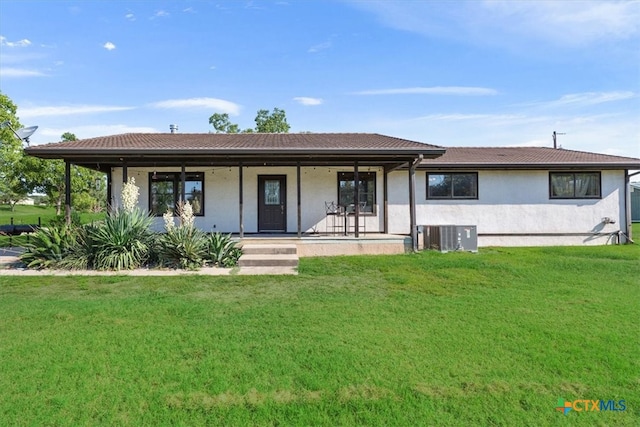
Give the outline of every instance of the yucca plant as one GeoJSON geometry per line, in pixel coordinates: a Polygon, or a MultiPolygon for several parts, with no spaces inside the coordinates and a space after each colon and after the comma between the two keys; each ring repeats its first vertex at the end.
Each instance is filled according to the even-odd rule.
{"type": "Polygon", "coordinates": [[[87,227],[87,236],[94,250],[93,263],[94,268],[101,270],[114,270],[133,269],[141,267],[148,258],[153,236],[150,227],[153,219],[144,212],[136,208],[132,210],[118,210],[110,214],[103,220],[87,227]]]}
{"type": "Polygon", "coordinates": [[[31,235],[30,242],[25,245],[26,250],[20,257],[21,261],[25,263],[28,268],[48,268],[57,267],[60,262],[68,255],[72,248],[76,243],[77,230],[74,226],[60,225],[41,228],[31,235]]]}
{"type": "Polygon", "coordinates": [[[193,211],[189,201],[178,203],[177,211],[180,223],[177,227],[174,224],[173,214],[169,211],[163,215],[166,233],[159,238],[159,259],[162,264],[169,267],[193,270],[199,269],[205,264],[207,252],[208,244],[206,236],[203,232],[195,227],[193,211]]]}
{"type": "Polygon", "coordinates": [[[208,242],[209,258],[213,264],[222,267],[232,267],[236,265],[242,253],[240,248],[236,247],[236,242],[232,241],[231,234],[225,235],[218,232],[209,234],[208,242]]]}
{"type": "Polygon", "coordinates": [[[93,243],[88,235],[88,226],[83,226],[75,228],[75,239],[72,245],[70,245],[68,252],[56,265],[56,267],[70,269],[89,269],[93,267],[94,253],[94,248],[93,243]]]}
{"type": "Polygon", "coordinates": [[[195,270],[201,268],[204,264],[206,259],[208,244],[206,236],[202,231],[194,227],[180,226],[167,231],[164,235],[160,236],[159,241],[160,250],[159,257],[162,264],[168,267],[195,270]]]}

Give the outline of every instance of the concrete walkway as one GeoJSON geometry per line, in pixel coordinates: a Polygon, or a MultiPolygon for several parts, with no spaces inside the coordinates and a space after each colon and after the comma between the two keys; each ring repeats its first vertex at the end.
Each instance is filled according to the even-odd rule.
{"type": "Polygon", "coordinates": [[[19,259],[19,255],[23,252],[21,248],[0,248],[0,276],[112,276],[116,275],[133,276],[169,276],[194,275],[297,275],[297,269],[292,267],[245,267],[223,268],[208,267],[195,271],[167,269],[143,269],[112,271],[82,270],[56,270],[50,269],[42,270],[26,269],[19,259]]]}

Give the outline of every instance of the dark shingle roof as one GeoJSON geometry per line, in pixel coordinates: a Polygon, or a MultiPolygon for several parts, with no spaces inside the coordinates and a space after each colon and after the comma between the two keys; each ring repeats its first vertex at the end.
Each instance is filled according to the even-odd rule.
{"type": "Polygon", "coordinates": [[[329,133],[325,134],[305,133],[267,134],[263,133],[247,134],[223,134],[207,133],[203,134],[139,133],[124,134],[92,138],[74,141],[53,143],[30,147],[27,151],[32,154],[55,151],[99,151],[103,150],[134,151],[175,151],[198,150],[208,151],[295,150],[325,151],[330,150],[437,150],[441,148],[436,146],[403,139],[376,134],[352,133],[329,133]]]}
{"type": "Polygon", "coordinates": [[[346,133],[313,134],[309,133],[293,134],[213,134],[131,133],[35,146],[24,149],[27,154],[43,158],[64,159],[74,164],[102,170],[121,165],[125,162],[129,165],[192,165],[213,164],[236,165],[241,163],[246,166],[257,165],[323,165],[327,164],[342,165],[353,165],[355,161],[366,162],[371,165],[383,165],[389,167],[400,167],[421,155],[425,158],[435,157],[444,153],[444,148],[403,139],[376,134],[346,133]]]}
{"type": "Polygon", "coordinates": [[[640,169],[640,159],[587,152],[543,147],[449,147],[443,156],[433,159],[425,159],[420,167],[451,168],[538,168],[561,167],[598,167],[602,166],[623,169],[640,169]]]}

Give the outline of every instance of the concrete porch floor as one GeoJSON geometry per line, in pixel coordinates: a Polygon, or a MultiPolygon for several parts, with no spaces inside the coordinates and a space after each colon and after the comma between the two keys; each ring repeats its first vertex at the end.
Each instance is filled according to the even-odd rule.
{"type": "Polygon", "coordinates": [[[295,234],[272,234],[268,233],[250,234],[245,233],[242,239],[237,235],[232,236],[240,245],[249,244],[271,243],[278,244],[295,244],[297,248],[297,253],[299,257],[353,255],[366,255],[397,254],[411,251],[411,236],[393,234],[373,233],[363,234],[357,238],[352,235],[347,235],[303,234],[300,238],[295,234]]]}

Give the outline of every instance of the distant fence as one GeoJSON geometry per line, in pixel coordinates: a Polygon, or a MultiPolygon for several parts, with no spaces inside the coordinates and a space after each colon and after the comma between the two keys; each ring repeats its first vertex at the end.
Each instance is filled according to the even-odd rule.
{"type": "Polygon", "coordinates": [[[0,236],[8,236],[10,246],[13,242],[13,237],[31,233],[41,228],[41,219],[42,218],[38,217],[38,224],[15,224],[13,216],[10,219],[10,224],[0,224],[0,236]]]}

